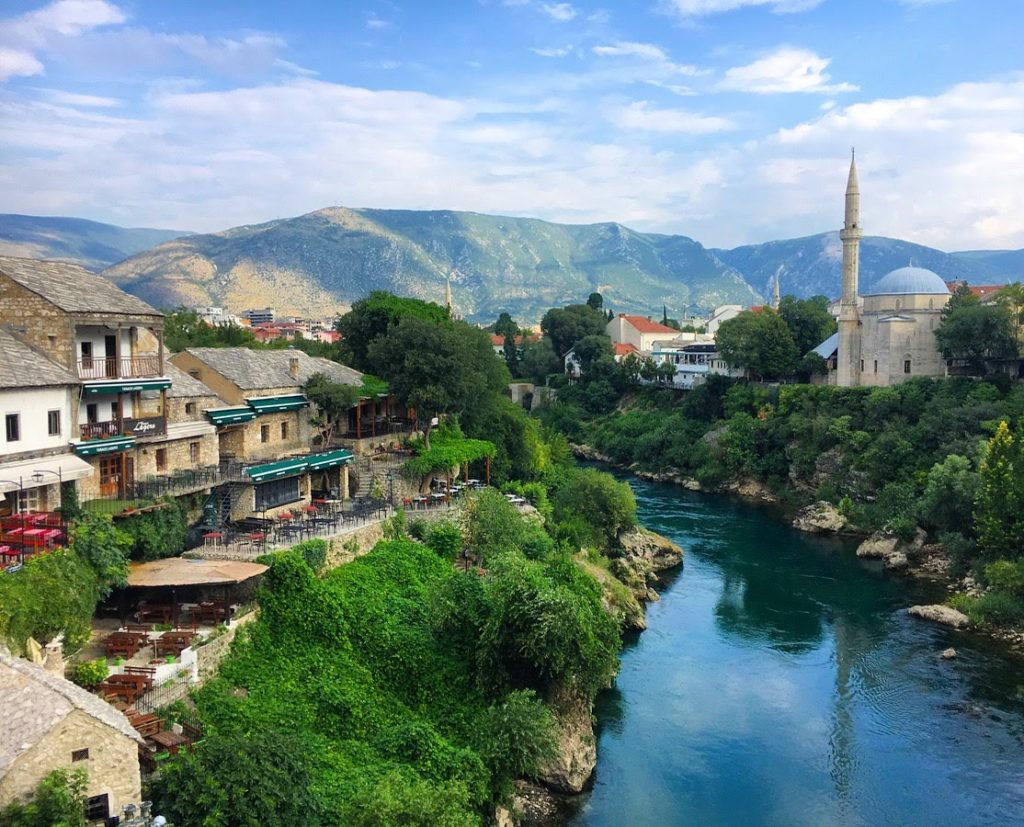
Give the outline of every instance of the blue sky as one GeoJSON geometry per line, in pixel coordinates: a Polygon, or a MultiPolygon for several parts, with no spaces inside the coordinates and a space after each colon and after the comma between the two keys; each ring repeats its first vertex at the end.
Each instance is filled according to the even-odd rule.
{"type": "Polygon", "coordinates": [[[465,209],[577,222],[616,220],[639,229],[687,234],[710,246],[730,246],[838,228],[850,145],[857,145],[865,230],[949,249],[1024,247],[1024,3],[1019,0],[648,0],[609,2],[529,0],[274,2],[59,0],[0,3],[0,211],[80,216],[114,223],[212,231],[337,205],[421,209],[465,209]]]}

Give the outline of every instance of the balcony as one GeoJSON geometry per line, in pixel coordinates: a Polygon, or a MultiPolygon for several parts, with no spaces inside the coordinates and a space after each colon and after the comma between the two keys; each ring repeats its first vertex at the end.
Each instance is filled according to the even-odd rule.
{"type": "Polygon", "coordinates": [[[124,431],[124,423],[122,419],[116,419],[107,421],[88,423],[80,425],[80,439],[85,440],[109,438],[122,435],[124,431]]]}
{"type": "Polygon", "coordinates": [[[78,378],[85,380],[96,380],[153,377],[159,376],[161,372],[160,357],[156,354],[130,357],[82,358],[77,362],[78,378]]]}

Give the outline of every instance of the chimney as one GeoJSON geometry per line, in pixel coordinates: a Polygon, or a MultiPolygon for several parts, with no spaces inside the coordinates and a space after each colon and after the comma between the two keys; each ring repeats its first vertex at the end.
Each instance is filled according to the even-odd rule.
{"type": "Polygon", "coordinates": [[[288,371],[291,378],[298,381],[299,373],[299,358],[296,356],[290,356],[289,361],[289,366],[288,371]]]}

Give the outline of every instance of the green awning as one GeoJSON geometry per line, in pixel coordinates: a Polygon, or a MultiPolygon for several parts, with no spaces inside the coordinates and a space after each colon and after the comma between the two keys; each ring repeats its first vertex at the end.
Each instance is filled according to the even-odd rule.
{"type": "Polygon", "coordinates": [[[318,454],[308,457],[308,470],[313,471],[320,471],[346,464],[352,461],[353,455],[351,451],[341,449],[318,454]]]}
{"type": "Polygon", "coordinates": [[[248,468],[244,471],[254,484],[299,474],[307,470],[308,464],[308,458],[294,458],[248,468]]]}
{"type": "Polygon", "coordinates": [[[286,395],[251,398],[245,399],[248,405],[260,414],[297,410],[309,406],[308,400],[300,394],[286,395]]]}
{"type": "Polygon", "coordinates": [[[134,436],[119,436],[103,439],[96,439],[74,444],[74,450],[78,456],[93,456],[119,452],[134,448],[136,440],[134,436]]]}
{"type": "Polygon", "coordinates": [[[83,388],[85,395],[98,395],[146,391],[163,390],[170,388],[172,383],[168,378],[156,378],[154,379],[122,379],[85,382],[83,388]]]}
{"type": "Polygon", "coordinates": [[[257,414],[253,409],[247,406],[241,406],[230,408],[212,409],[204,411],[211,423],[218,426],[235,424],[247,422],[256,418],[257,414]]]}

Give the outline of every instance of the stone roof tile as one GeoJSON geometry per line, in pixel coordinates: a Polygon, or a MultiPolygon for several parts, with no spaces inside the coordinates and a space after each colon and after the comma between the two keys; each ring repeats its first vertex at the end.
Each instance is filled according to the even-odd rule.
{"type": "Polygon", "coordinates": [[[125,292],[110,281],[79,266],[65,262],[0,256],[0,272],[67,312],[80,313],[142,315],[162,317],[161,313],[142,300],[125,292]]]}
{"type": "Polygon", "coordinates": [[[267,389],[292,387],[301,388],[313,374],[322,373],[339,383],[357,386],[362,384],[363,375],[354,369],[321,357],[312,357],[299,349],[259,350],[237,347],[233,348],[189,348],[187,352],[227,378],[243,391],[253,391],[267,389]],[[296,359],[298,369],[296,378],[289,373],[291,359],[296,359]]]}
{"type": "Polygon", "coordinates": [[[77,385],[79,380],[63,367],[21,340],[8,330],[0,328],[0,389],[24,388],[69,385],[77,385]]]}

